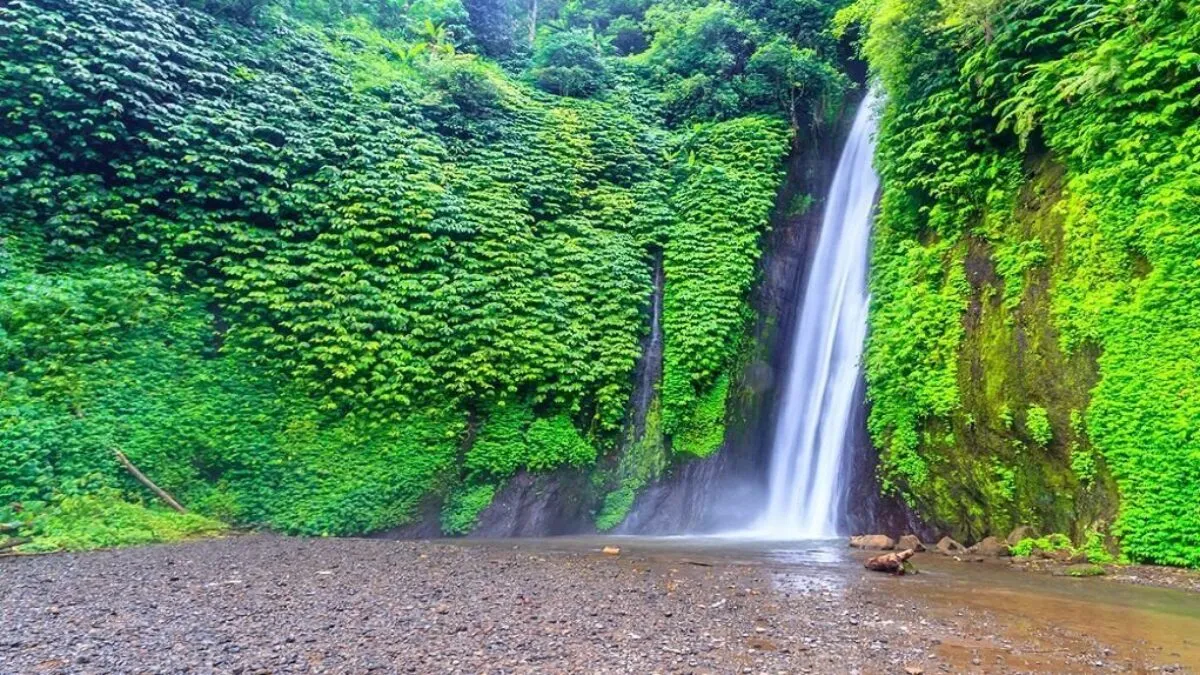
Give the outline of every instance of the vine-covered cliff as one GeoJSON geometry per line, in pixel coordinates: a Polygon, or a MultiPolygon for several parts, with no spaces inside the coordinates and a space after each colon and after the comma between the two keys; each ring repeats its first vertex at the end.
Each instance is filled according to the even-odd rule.
{"type": "Polygon", "coordinates": [[[0,9],[0,342],[5,370],[0,385],[0,520],[21,522],[43,548],[107,545],[238,523],[312,534],[366,533],[411,522],[432,499],[444,533],[464,533],[512,475],[568,467],[588,474],[588,516],[610,526],[622,520],[635,495],[672,456],[704,456],[722,443],[728,382],[751,317],[746,301],[793,133],[810,134],[836,107],[847,80],[834,68],[839,46],[824,29],[836,5],[819,1],[790,9],[774,3],[584,3],[540,8],[493,2],[343,2],[19,0],[0,9]],[[629,411],[658,259],[664,274],[662,385],[646,414],[653,441],[631,437],[629,411]],[[115,457],[117,449],[201,518],[163,515],[115,457]]]}
{"type": "Polygon", "coordinates": [[[860,36],[863,49],[887,94],[878,161],[885,185],[876,231],[871,284],[873,304],[867,361],[871,432],[883,454],[881,470],[886,483],[938,526],[973,539],[1023,524],[1072,533],[1079,542],[1115,544],[1133,560],[1200,565],[1200,279],[1196,274],[1200,251],[1200,52],[1200,6],[1190,1],[1058,0],[1047,2],[862,0],[840,14],[839,24],[860,36]]]}

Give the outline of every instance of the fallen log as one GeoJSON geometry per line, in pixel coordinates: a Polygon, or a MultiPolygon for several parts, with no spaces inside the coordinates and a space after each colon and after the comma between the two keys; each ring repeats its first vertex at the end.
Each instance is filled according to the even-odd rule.
{"type": "Polygon", "coordinates": [[[913,549],[906,549],[906,550],[879,555],[868,559],[863,565],[868,569],[874,571],[885,572],[897,575],[902,575],[907,573],[912,566],[906,561],[914,555],[913,549]]]}
{"type": "Polygon", "coordinates": [[[32,541],[32,539],[28,537],[14,537],[0,543],[0,551],[1,551],[28,543],[32,541]]]}
{"type": "Polygon", "coordinates": [[[168,493],[154,483],[146,476],[118,449],[114,449],[115,456],[118,460],[136,479],[153,492],[162,500],[172,508],[180,513],[187,513],[187,510],[168,493]]]}

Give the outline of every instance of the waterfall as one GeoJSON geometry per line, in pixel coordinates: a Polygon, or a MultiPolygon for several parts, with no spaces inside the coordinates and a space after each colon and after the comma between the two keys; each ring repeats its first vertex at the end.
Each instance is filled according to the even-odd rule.
{"type": "Polygon", "coordinates": [[[869,300],[866,285],[871,219],[879,180],[872,166],[875,96],[869,92],[857,113],[828,196],[815,256],[809,271],[776,420],[770,463],[767,507],[754,529],[760,535],[779,538],[818,538],[835,536],[845,497],[845,478],[842,462],[859,379],[869,300]]]}

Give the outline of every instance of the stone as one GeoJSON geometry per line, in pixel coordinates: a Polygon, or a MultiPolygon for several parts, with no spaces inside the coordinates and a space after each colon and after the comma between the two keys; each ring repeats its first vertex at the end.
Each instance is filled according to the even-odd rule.
{"type": "Polygon", "coordinates": [[[1010,555],[1010,550],[1007,544],[994,536],[990,536],[985,538],[968,549],[969,553],[987,557],[1004,557],[1010,555]]]}
{"type": "Polygon", "coordinates": [[[602,548],[602,553],[606,555],[619,555],[621,551],[620,547],[610,546],[606,546],[602,548]]]}
{"type": "Polygon", "coordinates": [[[944,536],[936,545],[936,550],[945,555],[958,555],[966,552],[966,547],[948,536],[944,536]]]}
{"type": "Polygon", "coordinates": [[[1014,546],[1024,539],[1029,538],[1037,538],[1038,534],[1031,526],[1018,526],[1010,532],[1006,539],[1006,543],[1010,546],[1014,546]]]}
{"type": "Polygon", "coordinates": [[[1048,551],[1036,548],[1032,552],[1032,557],[1056,562],[1066,564],[1077,562],[1075,558],[1076,554],[1072,551],[1067,549],[1060,549],[1048,551]]]}
{"type": "Polygon", "coordinates": [[[1073,564],[1064,568],[1060,573],[1056,573],[1064,576],[1079,577],[1102,576],[1106,574],[1105,569],[1099,565],[1091,564],[1073,564]]]}
{"type": "Polygon", "coordinates": [[[866,550],[891,550],[895,548],[895,540],[885,535],[878,534],[874,535],[867,535],[851,536],[850,543],[850,547],[866,550]]]}
{"type": "Polygon", "coordinates": [[[902,550],[910,549],[916,552],[923,552],[927,550],[925,546],[916,535],[910,533],[904,535],[897,541],[896,548],[902,550]]]}

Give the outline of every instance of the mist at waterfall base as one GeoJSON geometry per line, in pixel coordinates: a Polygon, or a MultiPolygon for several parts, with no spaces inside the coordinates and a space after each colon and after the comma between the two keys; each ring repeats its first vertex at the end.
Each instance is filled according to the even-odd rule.
{"type": "Polygon", "coordinates": [[[846,454],[853,420],[863,404],[859,386],[868,310],[867,272],[871,222],[879,180],[873,166],[876,96],[869,92],[858,110],[835,173],[826,202],[817,247],[805,281],[798,320],[791,341],[789,358],[778,401],[771,445],[766,497],[762,512],[746,527],[722,533],[726,536],[783,540],[823,539],[838,536],[839,517],[844,510],[848,490],[846,454]]]}

